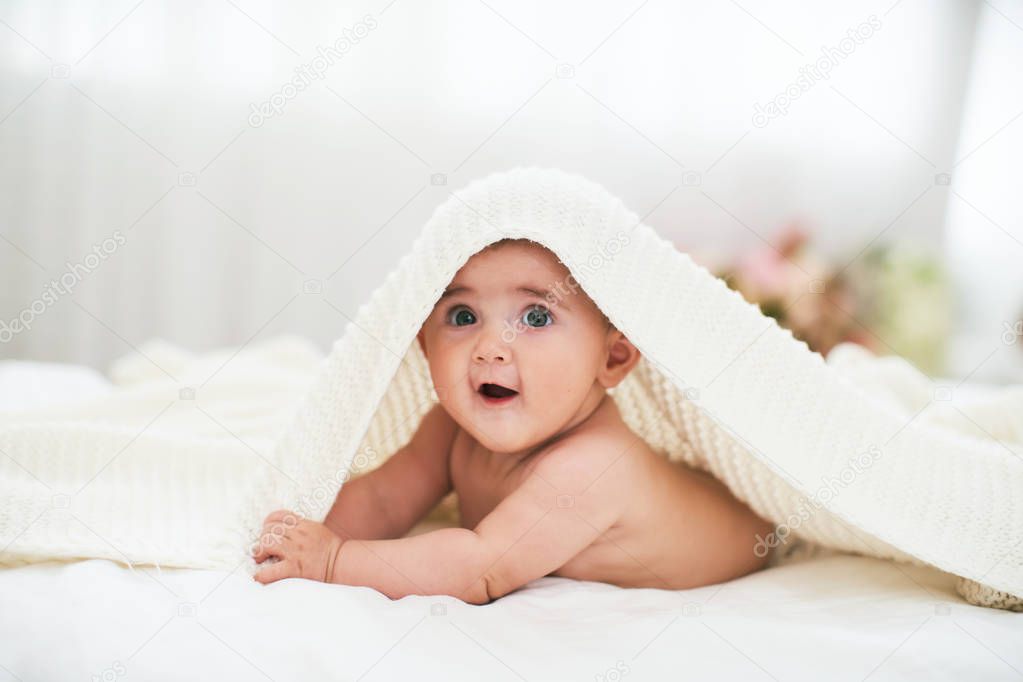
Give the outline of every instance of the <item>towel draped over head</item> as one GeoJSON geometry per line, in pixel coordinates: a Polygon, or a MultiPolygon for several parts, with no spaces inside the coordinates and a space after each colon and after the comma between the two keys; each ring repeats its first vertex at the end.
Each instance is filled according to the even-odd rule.
{"type": "MultiPolygon", "coordinates": [[[[32,482],[6,458],[0,458],[0,496],[12,501],[0,515],[0,559],[32,560],[49,556],[118,556],[107,544],[140,563],[237,568],[258,534],[265,514],[283,506],[322,521],[354,463],[379,462],[405,443],[438,398],[416,335],[446,286],[471,255],[499,239],[530,239],[548,248],[568,267],[572,279],[643,354],[639,364],[611,393],[627,425],[660,454],[719,477],[739,499],[777,526],[756,548],[767,553],[798,538],[849,552],[932,565],[959,576],[959,593],[976,604],[1023,609],[1023,557],[1023,459],[1011,449],[1023,450],[1023,388],[1007,389],[971,411],[970,420],[1001,438],[963,427],[962,414],[918,397],[930,381],[901,358],[878,359],[857,345],[841,344],[825,359],[651,229],[604,188],[577,175],[549,169],[518,168],[474,181],[437,207],[409,251],[364,304],[316,370],[304,369],[303,394],[280,408],[273,444],[257,458],[239,439],[187,434],[188,417],[176,431],[147,429],[130,444],[134,462],[99,473],[69,508],[93,519],[104,541],[70,521],[49,520],[52,493],[32,482]]],[[[61,470],[82,472],[99,465],[134,434],[128,429],[37,414],[28,424],[0,419],[0,447],[41,480],[61,470]]],[[[254,376],[225,370],[221,379],[223,405],[252,394],[254,376]],[[251,383],[238,390],[231,381],[251,383]]],[[[192,410],[201,406],[204,389],[198,388],[192,410]]]]}

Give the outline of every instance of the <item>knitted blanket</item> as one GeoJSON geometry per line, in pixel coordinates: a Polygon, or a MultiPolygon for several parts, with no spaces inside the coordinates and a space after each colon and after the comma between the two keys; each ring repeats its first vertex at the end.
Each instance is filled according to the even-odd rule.
{"type": "Polygon", "coordinates": [[[840,550],[932,565],[961,577],[959,591],[973,603],[1021,609],[1023,588],[1023,458],[1023,387],[1009,387],[980,402],[952,410],[914,367],[899,358],[880,358],[847,343],[823,358],[661,237],[601,186],[561,171],[519,168],[472,182],[437,208],[404,258],[361,308],[324,360],[294,340],[191,358],[167,347],[146,347],[147,361],[129,360],[114,368],[121,387],[112,395],[83,405],[0,416],[0,563],[98,557],[133,563],[256,570],[248,552],[267,513],[282,506],[322,521],[344,481],[356,472],[375,467],[408,440],[437,397],[415,335],[446,285],[471,255],[501,238],[528,238],[551,249],[570,270],[572,278],[643,354],[627,379],[611,391],[628,426],[662,455],[712,473],[760,515],[778,525],[755,549],[766,553],[797,538],[840,550]]]}

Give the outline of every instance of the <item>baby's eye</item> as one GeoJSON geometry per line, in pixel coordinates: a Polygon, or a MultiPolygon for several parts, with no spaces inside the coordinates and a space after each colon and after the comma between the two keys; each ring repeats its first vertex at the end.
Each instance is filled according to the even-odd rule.
{"type": "Polygon", "coordinates": [[[544,306],[536,305],[527,310],[522,319],[527,326],[540,328],[539,327],[549,326],[552,322],[552,317],[549,311],[544,306]]]}
{"type": "Polygon", "coordinates": [[[463,326],[474,323],[476,319],[474,314],[467,308],[463,306],[457,306],[448,311],[448,321],[456,326],[463,326]]]}

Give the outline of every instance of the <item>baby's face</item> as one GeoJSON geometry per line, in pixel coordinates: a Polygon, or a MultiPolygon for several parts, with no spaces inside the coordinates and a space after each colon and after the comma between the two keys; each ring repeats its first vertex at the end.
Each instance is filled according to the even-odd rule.
{"type": "Polygon", "coordinates": [[[605,390],[600,378],[613,334],[619,335],[552,252],[533,242],[509,241],[474,254],[456,274],[420,331],[419,340],[429,362],[432,379],[440,400],[452,417],[480,443],[494,452],[521,452],[557,434],[577,415],[587,398],[605,390]]]}

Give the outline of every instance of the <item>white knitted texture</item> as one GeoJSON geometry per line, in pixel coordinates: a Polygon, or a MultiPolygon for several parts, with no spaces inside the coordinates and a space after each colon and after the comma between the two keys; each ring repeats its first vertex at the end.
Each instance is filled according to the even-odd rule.
{"type": "MultiPolygon", "coordinates": [[[[826,361],[657,234],[601,186],[562,171],[516,169],[475,181],[438,207],[409,252],[364,305],[323,362],[293,421],[278,439],[268,466],[252,466],[252,456],[234,442],[194,443],[186,458],[169,454],[181,433],[144,433],[131,448],[145,452],[131,471],[106,472],[90,484],[90,516],[104,518],[103,531],[118,538],[118,552],[142,563],[257,569],[245,553],[267,512],[283,506],[322,521],[357,454],[377,464],[406,442],[437,398],[415,335],[457,270],[482,247],[503,238],[528,238],[550,248],[568,267],[582,288],[644,355],[634,372],[612,392],[629,427],[665,456],[711,472],[763,517],[792,528],[794,536],[843,550],[904,561],[925,562],[964,578],[960,591],[974,602],[1013,608],[1023,592],[1023,462],[1000,443],[973,433],[946,413],[919,417],[905,409],[910,388],[919,392],[926,379],[902,360],[866,358],[840,346],[826,361]],[[164,508],[171,486],[195,492],[172,509],[164,508]],[[851,462],[869,451],[876,456],[845,483],[851,462]]],[[[25,523],[50,504],[25,474],[0,458],[0,492],[14,501],[0,511],[0,561],[77,556],[119,557],[103,542],[82,528],[25,523]]],[[[0,422],[0,447],[42,480],[124,443],[95,424],[25,429],[0,422]]],[[[1023,391],[1006,394],[970,415],[1003,435],[1023,438],[1023,391]]]]}

